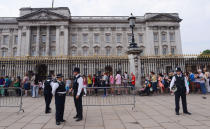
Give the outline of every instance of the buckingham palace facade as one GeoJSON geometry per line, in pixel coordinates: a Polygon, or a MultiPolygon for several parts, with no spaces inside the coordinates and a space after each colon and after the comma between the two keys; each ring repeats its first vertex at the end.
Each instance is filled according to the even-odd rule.
{"type": "MultiPolygon", "coordinates": [[[[131,31],[128,24],[128,16],[72,16],[68,7],[58,7],[56,8],[20,8],[20,17],[0,17],[0,57],[12,57],[16,56],[20,57],[25,56],[89,56],[97,55],[110,56],[110,55],[119,56],[124,55],[131,39],[131,31]]],[[[135,40],[138,45],[143,51],[142,55],[159,55],[182,54],[182,49],[180,31],[180,22],[183,20],[179,18],[178,13],[147,13],[143,16],[136,16],[136,24],[134,32],[135,34],[135,40]]]]}

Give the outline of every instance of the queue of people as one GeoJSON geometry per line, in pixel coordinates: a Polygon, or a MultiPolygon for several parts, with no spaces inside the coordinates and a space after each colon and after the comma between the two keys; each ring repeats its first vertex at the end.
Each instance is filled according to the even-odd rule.
{"type": "MultiPolygon", "coordinates": [[[[167,74],[168,73],[161,74],[163,73],[156,74],[155,72],[151,72],[150,74],[146,76],[144,82],[143,87],[140,91],[140,94],[143,95],[148,95],[152,94],[154,95],[167,93],[171,93],[170,90],[170,86],[172,79],[176,74],[176,72],[171,71],[171,72],[167,74]]],[[[196,73],[190,72],[181,73],[186,77],[189,88],[191,93],[201,93],[203,94],[203,98],[206,99],[206,93],[209,92],[210,92],[210,73],[206,71],[206,69],[203,70],[203,71],[200,69],[198,69],[196,73]]]]}

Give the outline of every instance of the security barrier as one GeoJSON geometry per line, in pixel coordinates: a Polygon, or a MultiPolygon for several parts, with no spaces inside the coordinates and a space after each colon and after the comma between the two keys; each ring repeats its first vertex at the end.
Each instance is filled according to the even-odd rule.
{"type": "Polygon", "coordinates": [[[110,87],[87,87],[87,94],[84,98],[83,96],[83,106],[116,106],[125,105],[129,105],[133,106],[132,109],[136,108],[135,107],[136,100],[135,99],[135,91],[134,87],[130,86],[125,86],[127,87],[121,86],[112,86],[110,87]],[[91,94],[88,93],[90,92],[91,94]],[[105,93],[106,91],[106,95],[105,93]]]}
{"type": "Polygon", "coordinates": [[[3,87],[1,84],[0,89],[0,107],[17,107],[19,108],[19,112],[21,111],[25,112],[24,111],[22,107],[23,103],[22,102],[22,90],[21,88],[17,88],[3,87]]]}

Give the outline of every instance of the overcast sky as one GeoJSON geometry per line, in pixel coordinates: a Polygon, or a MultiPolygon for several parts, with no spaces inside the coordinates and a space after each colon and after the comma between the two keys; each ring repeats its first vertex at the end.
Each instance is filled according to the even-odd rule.
{"type": "MultiPolygon", "coordinates": [[[[184,19],[181,23],[181,33],[182,39],[183,53],[192,53],[196,54],[206,49],[210,49],[210,0],[55,0],[54,7],[60,7],[62,6],[69,7],[72,15],[75,16],[119,16],[128,16],[132,11],[135,16],[142,16],[146,13],[150,12],[157,13],[179,13],[181,19],[184,19]]],[[[19,8],[24,7],[51,7],[51,0],[0,0],[0,17],[17,17],[19,14],[19,8]]]]}

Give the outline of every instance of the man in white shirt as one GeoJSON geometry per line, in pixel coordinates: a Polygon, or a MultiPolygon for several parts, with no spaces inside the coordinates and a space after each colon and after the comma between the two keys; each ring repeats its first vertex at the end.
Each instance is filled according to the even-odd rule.
{"type": "Polygon", "coordinates": [[[63,81],[62,80],[62,76],[63,78],[62,74],[58,74],[57,76],[57,80],[54,80],[52,83],[51,81],[52,91],[53,96],[55,96],[55,100],[56,112],[56,125],[60,125],[61,122],[65,122],[64,118],[63,120],[64,110],[65,104],[66,92],[65,85],[63,81]]]}
{"type": "Polygon", "coordinates": [[[189,94],[189,88],[186,77],[182,74],[181,69],[182,68],[177,67],[176,70],[176,74],[172,79],[170,86],[170,91],[174,85],[175,84],[177,88],[177,89],[174,94],[175,94],[175,101],[176,109],[175,107],[176,115],[179,115],[179,101],[181,96],[182,101],[183,113],[185,114],[192,115],[190,114],[192,113],[188,112],[187,107],[186,95],[189,94]]]}
{"type": "Polygon", "coordinates": [[[76,119],[76,121],[81,121],[83,118],[83,111],[82,104],[83,88],[83,79],[80,75],[80,69],[76,67],[77,68],[74,68],[73,74],[74,74],[73,89],[74,101],[76,109],[77,114],[75,114],[77,115],[73,118],[76,119]]]}

